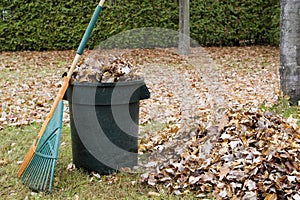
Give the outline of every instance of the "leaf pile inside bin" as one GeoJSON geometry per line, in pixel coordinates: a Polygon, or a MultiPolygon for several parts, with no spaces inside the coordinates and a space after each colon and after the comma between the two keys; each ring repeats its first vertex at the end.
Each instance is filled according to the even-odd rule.
{"type": "Polygon", "coordinates": [[[101,57],[97,58],[96,56],[86,58],[81,62],[76,70],[73,74],[74,81],[81,82],[111,82],[126,81],[137,80],[141,78],[139,74],[136,72],[136,68],[134,66],[126,57],[122,55],[117,56],[111,55],[105,57],[101,57]]]}
{"type": "MultiPolygon", "coordinates": [[[[155,169],[148,171],[141,176],[142,182],[155,186],[162,184],[177,194],[182,194],[192,190],[197,191],[199,197],[204,197],[206,193],[211,193],[218,199],[300,199],[300,129],[288,123],[280,117],[269,112],[264,112],[257,110],[232,110],[227,111],[222,128],[218,134],[214,136],[208,136],[210,131],[205,129],[200,125],[196,125],[198,131],[196,135],[189,141],[178,159],[155,165],[155,169]],[[206,142],[208,137],[210,138],[211,150],[207,157],[203,157],[202,149],[206,142]]],[[[142,146],[147,148],[147,143],[142,146]]]]}

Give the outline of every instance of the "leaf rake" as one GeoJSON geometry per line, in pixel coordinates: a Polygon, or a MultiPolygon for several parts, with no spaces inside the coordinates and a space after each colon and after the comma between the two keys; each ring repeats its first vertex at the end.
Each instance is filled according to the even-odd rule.
{"type": "Polygon", "coordinates": [[[38,134],[36,138],[24,158],[22,163],[19,168],[17,175],[21,180],[24,184],[28,185],[31,189],[39,191],[47,191],[51,192],[54,174],[60,141],[61,129],[62,125],[63,105],[62,99],[68,87],[68,85],[74,70],[86,45],[86,44],[94,26],[102,10],[103,5],[105,0],[101,0],[97,6],[95,10],[88,26],[85,32],[78,48],[74,59],[68,73],[64,78],[63,84],[60,89],[52,105],[51,109],[38,134]]]}
{"type": "Polygon", "coordinates": [[[37,147],[33,156],[22,176],[21,179],[24,184],[28,185],[31,189],[39,191],[51,191],[52,187],[54,172],[56,166],[56,162],[58,154],[58,151],[60,143],[60,137],[62,124],[63,108],[63,104],[62,99],[58,105],[55,112],[47,126],[45,131],[38,142],[37,147]]]}

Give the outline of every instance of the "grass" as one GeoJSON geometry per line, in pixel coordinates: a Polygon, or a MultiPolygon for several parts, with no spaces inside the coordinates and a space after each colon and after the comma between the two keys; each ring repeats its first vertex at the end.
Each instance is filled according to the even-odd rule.
{"type": "Polygon", "coordinates": [[[298,117],[298,106],[294,106],[290,105],[289,100],[285,98],[282,98],[273,105],[270,109],[270,111],[272,111],[276,113],[284,115],[282,116],[286,118],[287,118],[291,116],[296,117],[294,118],[298,117]]]}
{"type": "Polygon", "coordinates": [[[61,137],[61,145],[59,151],[58,159],[52,193],[47,193],[41,192],[37,193],[32,191],[25,185],[23,185],[16,175],[18,168],[18,161],[22,160],[24,156],[40,128],[41,124],[36,123],[36,124],[18,127],[7,127],[0,131],[2,138],[0,142],[0,198],[3,199],[193,199],[193,194],[188,194],[183,197],[180,197],[172,194],[161,188],[160,189],[139,183],[139,178],[140,174],[120,172],[109,175],[102,175],[100,179],[80,170],[67,170],[67,166],[72,161],[70,131],[68,126],[64,125],[61,137]],[[160,194],[160,197],[152,196],[148,196],[148,192],[155,192],[160,194]]]}
{"type": "Polygon", "coordinates": [[[288,99],[286,98],[282,98],[280,99],[270,107],[268,108],[263,105],[260,108],[263,110],[268,110],[272,112],[280,115],[287,119],[287,118],[292,117],[295,119],[297,119],[297,124],[299,128],[300,126],[300,117],[299,115],[300,111],[300,107],[295,105],[291,105],[288,99]]]}

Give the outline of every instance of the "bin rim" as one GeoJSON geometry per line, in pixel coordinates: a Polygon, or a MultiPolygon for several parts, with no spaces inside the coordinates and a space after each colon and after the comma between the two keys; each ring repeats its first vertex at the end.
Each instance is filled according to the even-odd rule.
{"type": "Polygon", "coordinates": [[[74,81],[70,81],[70,85],[72,86],[89,87],[109,87],[120,86],[124,86],[140,84],[144,84],[144,78],[139,78],[141,79],[125,81],[109,82],[84,82],[74,81]]]}

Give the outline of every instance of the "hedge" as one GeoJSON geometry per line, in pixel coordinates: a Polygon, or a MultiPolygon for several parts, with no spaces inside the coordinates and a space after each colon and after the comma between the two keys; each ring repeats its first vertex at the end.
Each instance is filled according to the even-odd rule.
{"type": "MultiPolygon", "coordinates": [[[[68,0],[26,0],[22,2],[18,0],[3,0],[0,4],[0,51],[41,50],[60,50],[75,49],[78,45],[97,3],[96,1],[68,0]]],[[[227,45],[243,45],[262,44],[279,45],[280,0],[258,0],[254,1],[244,0],[190,0],[190,16],[191,37],[200,44],[206,46],[227,45]]],[[[101,42],[115,35],[128,30],[146,27],[158,27],[178,31],[178,14],[179,16],[178,0],[112,0],[105,3],[105,8],[102,13],[89,41],[87,47],[92,48],[101,42]]],[[[132,43],[125,39],[122,43],[132,43]]],[[[160,41],[152,41],[156,44],[160,41]]],[[[160,38],[159,32],[157,38],[160,38]]]]}

